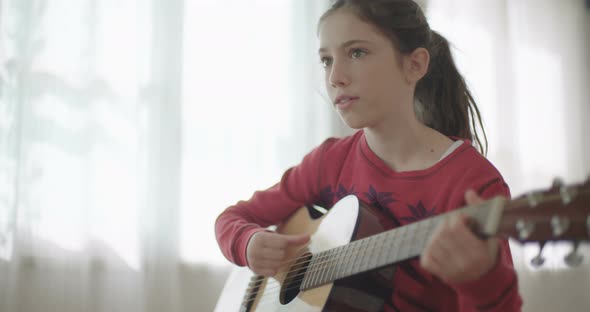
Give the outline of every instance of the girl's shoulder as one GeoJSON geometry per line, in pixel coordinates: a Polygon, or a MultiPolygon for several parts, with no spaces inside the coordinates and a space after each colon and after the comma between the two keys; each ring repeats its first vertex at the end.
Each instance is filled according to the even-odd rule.
{"type": "Polygon", "coordinates": [[[478,151],[471,143],[470,141],[466,140],[460,148],[464,151],[459,153],[457,161],[454,162],[461,167],[468,167],[471,171],[475,171],[480,174],[486,174],[490,175],[501,176],[500,172],[492,162],[478,151]]]}
{"type": "Polygon", "coordinates": [[[471,181],[469,182],[476,185],[478,184],[485,185],[494,182],[508,187],[503,176],[496,166],[487,158],[478,151],[469,141],[465,141],[453,154],[455,154],[454,159],[450,159],[446,169],[448,169],[447,173],[452,172],[456,173],[455,181],[471,181]]]}

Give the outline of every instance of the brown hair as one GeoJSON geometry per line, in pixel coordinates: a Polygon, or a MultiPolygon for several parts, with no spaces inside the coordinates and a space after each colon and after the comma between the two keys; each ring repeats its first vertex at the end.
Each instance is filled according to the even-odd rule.
{"type": "Polygon", "coordinates": [[[351,9],[359,18],[374,25],[385,35],[402,54],[408,54],[420,47],[426,48],[430,54],[431,58],[427,74],[417,83],[415,93],[416,103],[414,109],[418,118],[426,125],[448,136],[454,136],[474,141],[482,154],[486,155],[488,146],[487,139],[478,107],[462,76],[458,71],[453,59],[448,42],[444,37],[431,29],[421,8],[412,0],[336,0],[333,4],[320,18],[320,22],[330,14],[341,8],[351,9]],[[480,139],[477,129],[478,124],[482,131],[483,137],[483,143],[480,139]]]}

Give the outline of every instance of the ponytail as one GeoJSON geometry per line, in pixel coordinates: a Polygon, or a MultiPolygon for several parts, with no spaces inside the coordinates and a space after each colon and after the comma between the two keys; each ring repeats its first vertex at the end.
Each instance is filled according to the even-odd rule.
{"type": "Polygon", "coordinates": [[[417,84],[415,93],[416,101],[415,110],[418,117],[428,126],[444,134],[474,141],[483,155],[487,155],[488,144],[479,109],[461,74],[459,73],[452,56],[448,41],[437,32],[431,31],[432,35],[428,49],[431,56],[430,66],[427,73],[417,84]],[[477,129],[478,123],[482,131],[483,141],[480,137],[477,129]]]}

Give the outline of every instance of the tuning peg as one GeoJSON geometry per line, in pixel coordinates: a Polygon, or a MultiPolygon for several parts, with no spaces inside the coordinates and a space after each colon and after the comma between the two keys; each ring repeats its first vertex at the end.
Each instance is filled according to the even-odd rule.
{"type": "Polygon", "coordinates": [[[518,233],[520,239],[523,240],[527,239],[534,230],[535,228],[535,224],[530,221],[526,221],[522,219],[519,219],[516,223],[516,229],[518,233]]]}
{"type": "Polygon", "coordinates": [[[543,194],[540,192],[530,192],[525,195],[528,202],[531,207],[535,207],[536,206],[541,202],[543,201],[543,194]]]}
{"type": "Polygon", "coordinates": [[[553,179],[551,189],[557,189],[564,185],[564,183],[562,179],[558,177],[557,177],[553,179]]]}
{"type": "Polygon", "coordinates": [[[551,188],[549,189],[552,191],[559,191],[562,201],[563,205],[567,205],[572,202],[572,201],[577,194],[577,189],[574,187],[565,185],[562,179],[557,177],[553,179],[551,188]]]}
{"type": "Polygon", "coordinates": [[[570,225],[570,220],[566,218],[562,218],[558,216],[553,216],[551,219],[551,226],[553,231],[553,235],[554,237],[558,237],[560,236],[567,231],[570,225]]]}
{"type": "Polygon", "coordinates": [[[542,256],[542,252],[545,245],[545,242],[540,242],[539,245],[539,251],[537,255],[533,258],[532,258],[530,262],[532,266],[537,267],[539,267],[543,265],[545,261],[545,258],[542,256]]]}
{"type": "Polygon", "coordinates": [[[571,252],[567,254],[564,258],[565,263],[569,266],[572,267],[576,267],[580,265],[583,260],[583,256],[578,253],[577,251],[579,247],[580,242],[576,240],[573,244],[573,248],[571,252]]]}

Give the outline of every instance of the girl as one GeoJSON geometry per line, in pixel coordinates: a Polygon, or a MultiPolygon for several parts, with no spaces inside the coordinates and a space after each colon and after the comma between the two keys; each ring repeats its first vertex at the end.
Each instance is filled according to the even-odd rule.
{"type": "MultiPolygon", "coordinates": [[[[300,207],[313,203],[329,208],[344,195],[355,194],[362,201],[389,214],[395,224],[400,226],[498,195],[510,197],[509,189],[499,172],[471,145],[474,140],[484,154],[485,149],[476,130],[476,120],[481,124],[479,111],[453,61],[447,40],[430,28],[420,7],[411,0],[338,0],[321,18],[318,25],[320,43],[319,56],[325,69],[325,84],[333,106],[345,123],[358,131],[351,136],[340,139],[330,138],[305,156],[300,164],[286,171],[280,182],[267,190],[256,192],[250,200],[240,202],[224,211],[216,221],[216,236],[223,253],[231,261],[264,276],[272,276],[285,260],[285,248],[306,243],[310,238],[305,235],[284,235],[265,230],[267,226],[280,223],[300,207]]],[[[522,303],[507,241],[494,239],[481,240],[469,230],[467,217],[457,216],[441,224],[430,238],[420,258],[400,263],[394,277],[392,294],[383,308],[387,311],[519,311],[522,303]]]]}

